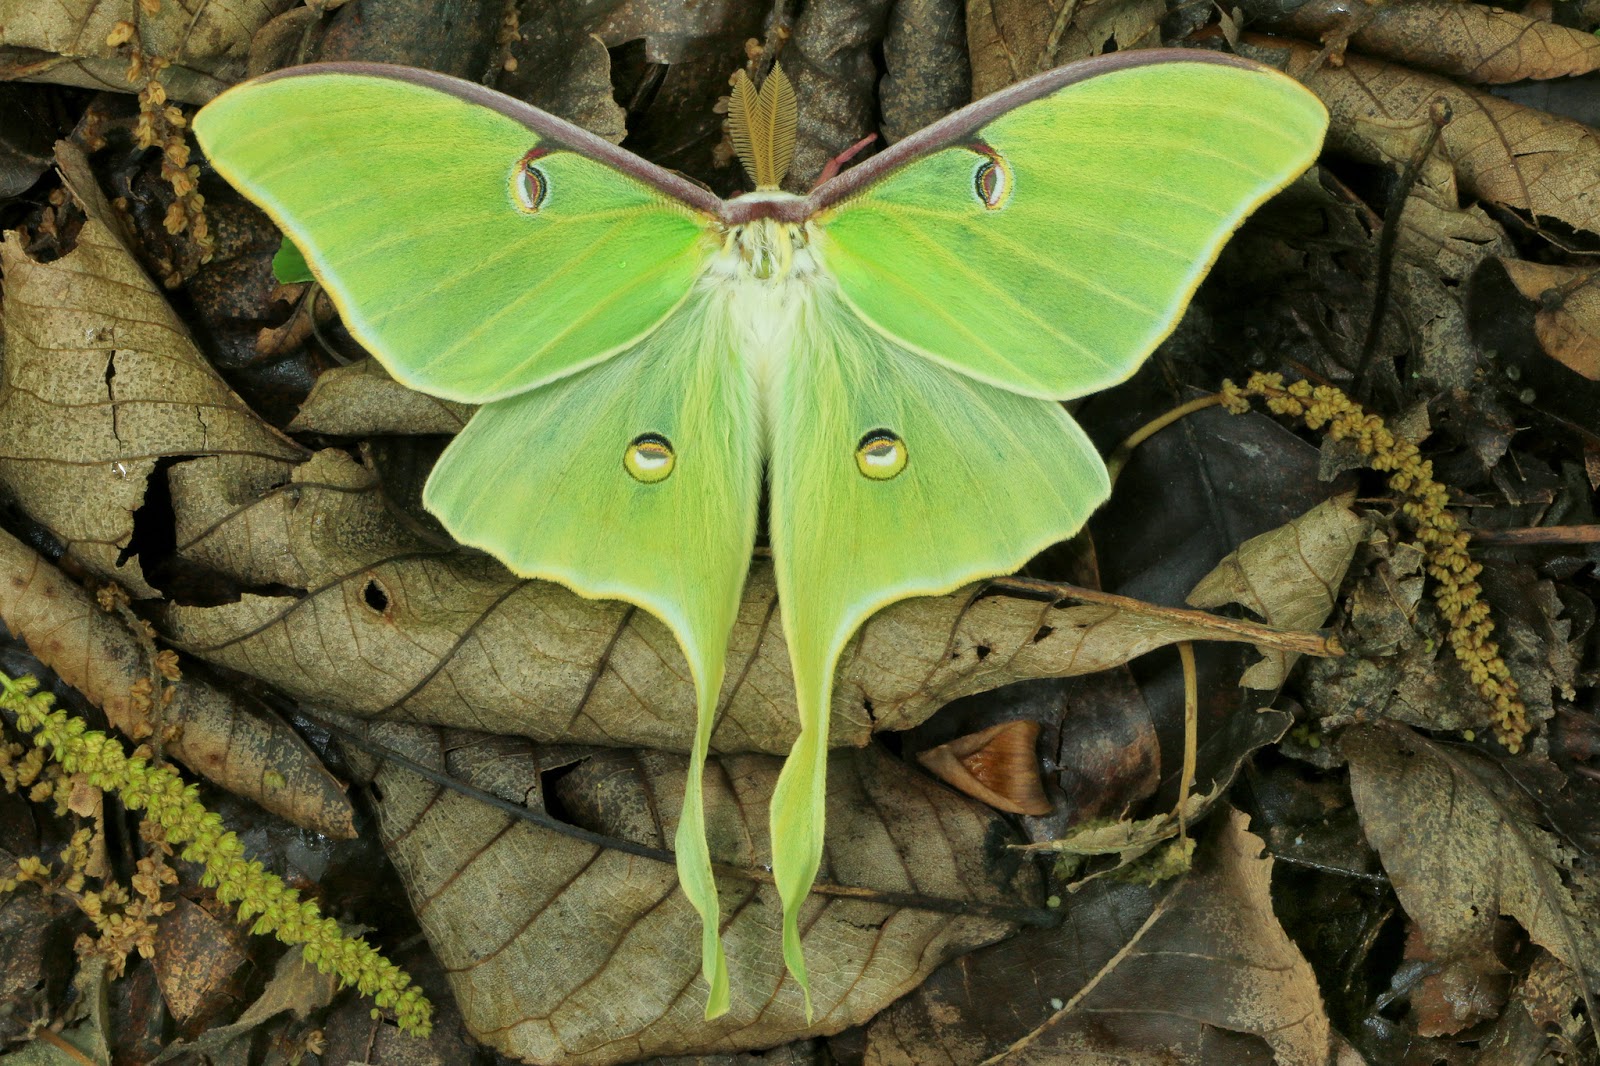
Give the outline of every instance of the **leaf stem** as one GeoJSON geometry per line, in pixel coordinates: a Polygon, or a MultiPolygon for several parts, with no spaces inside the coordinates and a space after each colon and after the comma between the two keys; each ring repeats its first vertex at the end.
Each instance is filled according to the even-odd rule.
{"type": "Polygon", "coordinates": [[[1222,397],[1216,393],[1197,398],[1172,409],[1146,423],[1117,446],[1106,460],[1106,467],[1113,486],[1129,460],[1133,451],[1147,439],[1181,419],[1196,412],[1222,403],[1222,397]]]}

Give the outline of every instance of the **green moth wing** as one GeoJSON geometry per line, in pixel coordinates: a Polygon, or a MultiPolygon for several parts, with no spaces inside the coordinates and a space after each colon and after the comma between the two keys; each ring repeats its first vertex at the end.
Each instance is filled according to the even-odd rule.
{"type": "Polygon", "coordinates": [[[1146,50],[1113,55],[1052,71],[987,98],[922,131],[824,186],[812,197],[826,262],[846,299],[867,321],[902,344],[966,374],[1029,395],[1067,399],[1102,389],[1127,378],[1175,325],[1194,290],[1230,234],[1252,210],[1309,166],[1320,146],[1328,115],[1319,100],[1296,81],[1267,68],[1208,53],[1146,50]]]}
{"type": "Polygon", "coordinates": [[[1092,443],[1058,404],[990,386],[913,354],[868,326],[836,296],[821,296],[805,328],[808,359],[789,362],[776,383],[769,476],[771,495],[769,526],[782,619],[794,673],[802,731],[782,770],[770,808],[774,876],[784,903],[784,959],[803,988],[807,986],[796,915],[817,873],[822,851],[829,707],[837,657],[863,621],[883,606],[905,598],[944,593],[977,578],[1012,572],[1043,548],[1074,533],[1110,492],[1106,469],[1092,443]]]}
{"type": "Polygon", "coordinates": [[[675,846],[682,888],[703,916],[702,963],[709,986],[707,1017],[726,1011],[729,992],[702,807],[701,782],[726,652],[754,542],[761,473],[756,389],[706,296],[697,294],[633,349],[541,388],[484,406],[444,451],[424,489],[424,503],[461,542],[487,549],[520,574],[559,581],[583,595],[628,600],[662,619],[676,636],[688,660],[698,696],[697,726],[675,846]]]}
{"type": "Polygon", "coordinates": [[[1290,182],[1316,158],[1327,114],[1313,95],[1286,77],[1226,57],[1152,51],[1108,57],[1045,74],[963,110],[816,190],[807,202],[819,262],[838,288],[818,287],[797,359],[778,378],[770,443],[771,541],[803,732],[783,768],[771,808],[775,878],[784,902],[784,958],[803,989],[807,983],[796,917],[822,858],[828,714],[837,659],[863,621],[886,604],[1013,570],[1047,545],[1073,535],[1110,490],[1103,461],[1082,432],[1053,400],[1091,392],[1126,378],[1170,331],[1226,238],[1255,206],[1290,182]]]}
{"type": "Polygon", "coordinates": [[[478,404],[515,394],[614,355],[653,329],[686,297],[706,258],[706,244],[720,200],[559,119],[468,83],[407,68],[327,64],[255,80],[229,90],[207,105],[195,120],[196,137],[218,170],[265,209],[292,239],[334,300],[349,331],[403,384],[449,399],[478,404]]]}
{"type": "MultiPolygon", "coordinates": [[[[730,991],[699,790],[729,638],[756,530],[763,466],[770,491],[769,532],[801,723],[770,808],[774,875],[782,899],[784,959],[811,1004],[797,915],[821,865],[828,714],[838,657],[866,618],[885,605],[1015,569],[1041,548],[1074,534],[1110,489],[1100,456],[1054,399],[1084,394],[1126,378],[1172,328],[1201,277],[1241,218],[1314,160],[1327,120],[1319,101],[1291,80],[1230,56],[1154,50],[1120,54],[1046,73],[962,110],[800,198],[771,189],[726,202],[566,123],[479,87],[419,71],[356,65],[306,67],[232,88],[200,112],[195,130],[220,171],[266,209],[300,248],[355,334],[402,382],[432,394],[484,405],[436,464],[423,500],[458,540],[490,552],[519,574],[556,580],[587,596],[623,598],[664,620],[683,648],[697,687],[697,725],[676,847],[683,890],[701,914],[708,1018],[727,1009],[730,991]]],[[[768,149],[793,123],[768,114],[768,149]]],[[[784,169],[768,150],[765,186],[784,169]]]]}

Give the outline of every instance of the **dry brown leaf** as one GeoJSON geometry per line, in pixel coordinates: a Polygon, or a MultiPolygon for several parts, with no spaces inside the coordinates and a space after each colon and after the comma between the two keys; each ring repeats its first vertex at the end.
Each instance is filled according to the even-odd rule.
{"type": "MultiPolygon", "coordinates": [[[[515,579],[488,557],[454,548],[394,513],[371,471],[336,449],[291,469],[263,464],[252,474],[226,458],[181,463],[171,471],[179,557],[276,594],[244,592],[236,602],[207,607],[169,604],[163,617],[170,638],[195,654],[268,681],[295,696],[358,714],[521,734],[535,739],[686,750],[694,724],[694,696],[687,669],[671,633],[652,616],[615,601],[586,601],[556,584],[515,579]]],[[[875,730],[909,728],[955,697],[1030,677],[1067,676],[1101,670],[1181,639],[1250,640],[1249,629],[1202,613],[1141,606],[1058,606],[1056,585],[1022,586],[1039,599],[1004,594],[980,596],[983,586],[897,604],[874,616],[844,654],[836,687],[832,739],[836,746],[864,744],[875,730]]],[[[770,566],[757,560],[731,640],[725,708],[712,741],[717,750],[787,752],[797,733],[792,684],[770,566]]]]}
{"type": "Polygon", "coordinates": [[[163,77],[170,98],[187,103],[205,102],[244,75],[251,37],[274,17],[297,4],[297,0],[163,0],[155,14],[141,11],[138,4],[108,4],[90,0],[61,0],[47,4],[32,0],[0,0],[0,26],[3,30],[3,45],[0,49],[0,80],[48,81],[99,90],[108,88],[131,92],[125,77],[128,65],[127,52],[106,43],[115,26],[135,12],[137,35],[145,53],[170,59],[173,64],[163,77]]]}
{"type": "Polygon", "coordinates": [[[1269,884],[1273,864],[1241,813],[1228,809],[1200,845],[1194,869],[1159,892],[1106,880],[1063,902],[1066,920],[1059,930],[1034,932],[946,967],[921,989],[874,1020],[868,1032],[867,1066],[962,1066],[980,1061],[1011,1066],[1029,1063],[1071,1066],[1113,1062],[1326,1064],[1339,1058],[1313,972],[1273,915],[1269,884]]]}
{"type": "MultiPolygon", "coordinates": [[[[1367,545],[1374,558],[1369,571],[1349,583],[1345,596],[1345,621],[1340,632],[1352,654],[1335,660],[1319,659],[1305,664],[1299,677],[1301,700],[1330,727],[1358,718],[1387,718],[1432,730],[1476,730],[1488,727],[1494,708],[1477,693],[1450,646],[1446,626],[1427,595],[1423,556],[1412,542],[1390,543],[1400,533],[1390,529],[1385,536],[1374,536],[1367,545]]],[[[1490,560],[1482,578],[1486,601],[1494,606],[1499,644],[1519,682],[1532,719],[1545,722],[1555,714],[1553,698],[1574,686],[1574,624],[1552,581],[1541,579],[1531,567],[1490,560]]]]}
{"type": "Polygon", "coordinates": [[[960,791],[998,810],[1014,814],[1040,816],[1050,813],[1052,805],[1044,794],[1037,745],[1041,729],[1040,723],[1032,720],[1014,720],[997,724],[917,753],[916,761],[936,777],[960,791]]]}
{"type": "MultiPolygon", "coordinates": [[[[335,975],[321,973],[305,961],[299,951],[289,951],[279,957],[275,970],[258,996],[232,1024],[209,1027],[192,1041],[172,1040],[149,1065],[155,1066],[172,1061],[195,1061],[185,1056],[208,1056],[217,1063],[247,1060],[249,1053],[231,1048],[237,1042],[247,1044],[258,1038],[257,1030],[277,1015],[288,1012],[297,1019],[306,1019],[329,1005],[338,989],[335,975]],[[236,1057],[228,1057],[225,1052],[236,1050],[236,1057]]],[[[417,1038],[407,1037],[414,1045],[417,1038]]]]}
{"type": "Polygon", "coordinates": [[[1564,1045],[1577,1048],[1587,1024],[1582,1013],[1583,998],[1572,971],[1547,952],[1540,952],[1529,968],[1526,977],[1513,991],[1506,1009],[1501,1014],[1490,1035],[1480,1043],[1479,1063],[1543,1063],[1560,1061],[1547,1056],[1553,1049],[1564,1045]]]}
{"type": "Polygon", "coordinates": [[[1360,52],[1472,82],[1490,84],[1578,75],[1600,69],[1600,41],[1594,34],[1499,7],[1428,0],[1401,3],[1352,6],[1339,0],[1312,0],[1294,7],[1288,18],[1276,17],[1283,8],[1273,7],[1263,13],[1274,30],[1314,40],[1330,40],[1349,32],[1348,43],[1360,52]]]}
{"type": "Polygon", "coordinates": [[[1169,810],[1147,818],[1109,821],[1086,821],[1072,827],[1061,838],[1024,845],[1022,850],[1080,857],[1116,856],[1118,860],[1115,866],[1099,870],[1074,882],[1070,887],[1075,891],[1101,877],[1127,866],[1148,854],[1159,845],[1176,838],[1187,826],[1197,822],[1232,782],[1228,779],[1218,782],[1209,791],[1192,793],[1184,799],[1181,811],[1169,810]]]}
{"type": "Polygon", "coordinates": [[[230,1006],[239,990],[232,977],[249,960],[244,948],[248,933],[229,916],[219,919],[188,898],[178,894],[172,901],[175,909],[160,919],[153,964],[162,997],[176,1020],[182,1025],[230,1006]]]}
{"type": "MultiPolygon", "coordinates": [[[[1327,500],[1285,525],[1244,542],[1196,585],[1187,598],[1189,605],[1212,609],[1228,603],[1239,603],[1273,626],[1303,630],[1323,625],[1334,608],[1339,588],[1368,523],[1350,509],[1355,496],[1348,494],[1327,500]]],[[[1280,686],[1298,657],[1286,651],[1266,649],[1262,660],[1249,668],[1239,680],[1247,688],[1272,690],[1280,686]]]]}
{"type": "Polygon", "coordinates": [[[1410,991],[1411,1018],[1419,1035],[1426,1038],[1452,1036],[1470,1027],[1498,1017],[1506,1002],[1509,982],[1507,969],[1494,954],[1439,960],[1422,940],[1417,925],[1408,928],[1404,956],[1412,974],[1422,970],[1423,976],[1410,991]]]}
{"type": "Polygon", "coordinates": [[[373,435],[454,434],[464,427],[476,407],[429,396],[399,384],[372,358],[347,366],[330,368],[320,374],[289,428],[290,432],[313,432],[337,436],[364,437],[373,435]]]}
{"type": "Polygon", "coordinates": [[[1240,53],[1291,71],[1318,95],[1332,114],[1328,147],[1368,162],[1398,167],[1409,161],[1431,124],[1430,111],[1438,103],[1448,104],[1453,119],[1441,130],[1436,149],[1454,166],[1465,194],[1524,213],[1537,226],[1552,220],[1589,233],[1600,233],[1600,134],[1575,121],[1512,103],[1444,79],[1378,60],[1350,55],[1341,66],[1313,65],[1317,52],[1307,45],[1247,38],[1240,53]]]}
{"type": "Polygon", "coordinates": [[[144,501],[147,481],[163,457],[225,452],[283,459],[300,458],[303,450],[262,422],[238,399],[199,352],[183,324],[117,235],[115,216],[93,181],[81,151],[63,142],[58,156],[70,189],[88,216],[72,252],[45,264],[30,259],[20,232],[8,232],[0,246],[6,349],[0,393],[0,483],[26,512],[61,540],[73,557],[94,572],[122,584],[137,596],[155,596],[135,557],[127,557],[136,511],[144,501]]]}
{"type": "Polygon", "coordinates": [[[1545,353],[1591,381],[1600,381],[1600,291],[1595,284],[1596,272],[1590,269],[1532,262],[1503,256],[1500,261],[1513,283],[1523,295],[1539,305],[1534,317],[1534,331],[1545,353]]]}
{"type": "MultiPolygon", "coordinates": [[[[47,984],[53,971],[51,945],[57,941],[58,918],[73,906],[58,894],[24,890],[6,894],[0,905],[0,943],[6,946],[0,954],[0,1002],[27,1004],[47,984]]],[[[25,1008],[11,1010],[0,1016],[0,1037],[8,1045],[28,1034],[33,1011],[25,1008]]],[[[17,869],[17,860],[25,855],[37,855],[37,840],[8,839],[5,846],[0,846],[0,868],[10,872],[17,869]]]]}
{"type": "MultiPolygon", "coordinates": [[[[544,830],[385,763],[375,778],[382,832],[434,951],[444,965],[469,1030],[482,1042],[531,1062],[591,1066],[645,1057],[765,1047],[858,1024],[919,983],[940,961],[1004,936],[1012,928],[1004,921],[813,894],[800,916],[816,1019],[808,1025],[799,989],[785,973],[778,945],[780,907],[772,885],[719,877],[724,940],[734,996],[728,1015],[704,1020],[697,913],[679,890],[672,864],[630,855],[544,830]]],[[[873,889],[1014,906],[1038,903],[1038,874],[990,846],[1010,835],[999,817],[872,748],[836,753],[830,760],[824,881],[873,889]]],[[[655,847],[674,837],[687,760],[659,752],[607,752],[594,755],[558,779],[564,809],[577,812],[585,828],[655,847]]],[[[766,808],[781,762],[769,755],[714,756],[706,777],[706,812],[711,854],[720,862],[762,869],[770,860],[766,808]]],[[[422,762],[471,779],[448,738],[418,727],[377,726],[371,736],[422,762]]]]}
{"type": "Polygon", "coordinates": [[[1353,726],[1340,735],[1340,746],[1350,763],[1352,794],[1367,838],[1376,848],[1402,906],[1418,926],[1429,949],[1441,960],[1493,958],[1494,929],[1502,914],[1516,919],[1536,942],[1581,975],[1591,1019],[1596,1013],[1590,990],[1600,971],[1600,915],[1582,912],[1562,878],[1571,867],[1575,853],[1537,823],[1525,796],[1491,763],[1471,750],[1440,744],[1396,723],[1353,726]]]}
{"type": "MultiPolygon", "coordinates": [[[[341,839],[354,838],[353,810],[343,788],[296,733],[280,719],[259,714],[234,695],[198,678],[185,677],[174,683],[172,703],[163,711],[163,721],[179,730],[166,744],[167,753],[196,772],[296,824],[341,839]]],[[[26,642],[35,656],[104,712],[114,727],[132,737],[144,720],[132,701],[133,685],[150,674],[137,640],[120,620],[98,608],[89,595],[31,549],[4,531],[0,533],[0,619],[12,635],[26,642]]]]}
{"type": "MultiPolygon", "coordinates": [[[[1048,853],[1087,859],[1116,856],[1115,864],[1097,864],[1091,872],[1069,883],[1068,890],[1076,895],[1099,879],[1138,862],[1198,824],[1234,781],[1242,766],[1260,749],[1281,739],[1295,721],[1289,713],[1268,708],[1229,720],[1225,727],[1207,733],[1199,746],[1197,767],[1211,767],[1209,783],[1203,773],[1196,790],[1185,797],[1180,809],[1167,809],[1145,818],[1128,818],[1124,809],[1119,817],[1086,819],[1073,824],[1057,839],[1036,841],[1019,850],[1048,853]]],[[[1181,852],[1156,856],[1146,874],[1158,875],[1186,862],[1188,851],[1180,842],[1181,852]]]]}
{"type": "Polygon", "coordinates": [[[1167,13],[1167,5],[1159,0],[971,0],[967,6],[967,35],[973,75],[972,97],[979,98],[1047,69],[1112,50],[1125,51],[1160,44],[1160,23],[1167,13]]]}

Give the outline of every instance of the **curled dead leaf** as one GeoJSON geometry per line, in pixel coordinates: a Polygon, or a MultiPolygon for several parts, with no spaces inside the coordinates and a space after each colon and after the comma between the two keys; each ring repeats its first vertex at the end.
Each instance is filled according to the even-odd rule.
{"type": "Polygon", "coordinates": [[[297,4],[297,0],[213,0],[198,4],[167,2],[142,12],[137,24],[126,22],[129,5],[107,5],[88,0],[41,4],[25,0],[0,1],[0,26],[5,27],[0,52],[0,80],[44,81],[99,90],[126,85],[127,56],[118,50],[132,42],[145,53],[174,60],[162,77],[170,99],[186,103],[204,103],[245,74],[247,52],[254,34],[276,16],[297,4]]]}
{"type": "Polygon", "coordinates": [[[923,986],[871,1022],[866,1061],[874,1066],[962,1066],[979,1061],[1007,1066],[1115,1061],[1240,1062],[1272,1061],[1313,1066],[1349,1061],[1331,1030],[1313,971],[1273,914],[1270,890],[1272,864],[1241,813],[1228,809],[1199,844],[1194,870],[1159,890],[1106,880],[1063,902],[1064,924],[983,950],[939,971],[923,986]]]}
{"type": "Polygon", "coordinates": [[[1492,959],[1495,927],[1502,915],[1514,918],[1535,942],[1548,950],[1575,974],[1591,1019],[1595,1018],[1595,981],[1600,978],[1600,920],[1592,909],[1582,909],[1564,880],[1576,856],[1558,837],[1539,826],[1525,796],[1487,760],[1471,750],[1439,743],[1397,723],[1354,726],[1342,733],[1339,744],[1350,763],[1352,793],[1366,836],[1378,851],[1398,898],[1434,956],[1443,961],[1492,959]]]}
{"type": "Polygon", "coordinates": [[[388,434],[454,434],[464,427],[476,407],[425,395],[398,384],[374,359],[366,359],[348,366],[334,367],[321,372],[289,428],[290,432],[312,432],[351,437],[388,434]]]}
{"type": "Polygon", "coordinates": [[[627,133],[627,112],[613,96],[611,56],[604,42],[594,35],[592,8],[558,4],[522,5],[515,38],[505,44],[508,61],[495,87],[567,120],[617,144],[627,133]]]}
{"type": "Polygon", "coordinates": [[[1041,816],[1049,813],[1053,807],[1043,792],[1036,746],[1041,727],[1037,721],[1021,720],[998,724],[918,753],[916,759],[925,769],[956,789],[999,810],[1015,814],[1041,816]]]}
{"type": "Polygon", "coordinates": [[[1112,50],[1130,50],[1160,44],[1160,24],[1168,9],[1160,0],[1085,0],[1079,3],[1050,4],[1031,0],[974,0],[967,5],[966,17],[968,45],[973,74],[972,98],[980,98],[1047,69],[1112,50]]]}
{"type": "Polygon", "coordinates": [[[174,910],[160,918],[153,965],[163,999],[181,1025],[204,1019],[232,1005],[241,985],[234,976],[249,960],[244,946],[249,934],[225,912],[220,919],[194,901],[180,895],[173,900],[174,910]]]}
{"type": "Polygon", "coordinates": [[[21,507],[65,545],[71,555],[93,572],[123,585],[137,596],[155,595],[131,549],[135,513],[144,502],[148,480],[167,457],[222,452],[286,460],[304,455],[300,448],[253,415],[199,352],[185,326],[121,240],[113,212],[95,184],[80,150],[63,142],[58,158],[73,195],[88,215],[72,251],[49,263],[30,258],[20,232],[8,232],[0,246],[6,349],[0,392],[0,482],[21,507]]]}
{"type": "MultiPolygon", "coordinates": [[[[1056,839],[1040,840],[1018,848],[1023,851],[1085,859],[1115,858],[1115,862],[1098,864],[1066,886],[1071,893],[1078,894],[1101,878],[1140,862],[1196,826],[1227,791],[1246,762],[1262,748],[1281,739],[1293,724],[1293,717],[1284,711],[1265,709],[1250,714],[1234,716],[1223,728],[1207,734],[1199,743],[1197,766],[1213,768],[1209,775],[1201,774],[1198,787],[1173,808],[1140,818],[1131,818],[1121,811],[1118,816],[1089,819],[1073,824],[1056,839]]],[[[1150,870],[1140,872],[1139,881],[1158,880],[1175,872],[1169,865],[1185,866],[1185,849],[1181,843],[1167,855],[1157,854],[1150,870]]]]}
{"type": "Polygon", "coordinates": [[[1253,5],[1274,30],[1303,38],[1328,41],[1344,38],[1359,52],[1471,82],[1489,84],[1582,75],[1600,68],[1600,40],[1592,33],[1500,7],[1432,1],[1352,6],[1337,0],[1312,0],[1294,7],[1285,18],[1282,7],[1267,4],[1253,5]]]}
{"type": "Polygon", "coordinates": [[[1287,41],[1246,37],[1239,52],[1293,73],[1320,97],[1331,113],[1329,147],[1364,161],[1395,167],[1404,166],[1421,142],[1437,108],[1448,105],[1451,121],[1440,130],[1437,149],[1454,167],[1466,195],[1520,212],[1537,228],[1549,220],[1596,235],[1600,229],[1600,134],[1576,121],[1507,101],[1442,78],[1363,56],[1349,55],[1341,66],[1314,65],[1317,53],[1312,47],[1287,41]]]}
{"type": "Polygon", "coordinates": [[[1596,272],[1585,268],[1539,263],[1503,257],[1499,261],[1520,293],[1538,306],[1534,314],[1534,332],[1544,352],[1570,369],[1592,381],[1600,381],[1600,290],[1596,284],[1596,272]]]}
{"type": "Polygon", "coordinates": [[[1573,973],[1550,953],[1541,951],[1529,968],[1526,977],[1512,991],[1507,1007],[1500,1015],[1489,1036],[1481,1042],[1481,1062],[1538,1062],[1554,1046],[1579,1046],[1587,1023],[1582,1010],[1583,999],[1573,973]]]}
{"type": "MultiPolygon", "coordinates": [[[[1293,629],[1313,628],[1324,624],[1334,608],[1339,588],[1368,523],[1350,509],[1354,499],[1353,493],[1327,500],[1285,525],[1245,541],[1194,587],[1186,601],[1196,607],[1215,608],[1227,603],[1238,603],[1273,625],[1293,629]]],[[[1283,650],[1263,649],[1263,659],[1248,669],[1239,684],[1254,689],[1275,689],[1282,685],[1297,656],[1283,650]]]]}
{"type": "MultiPolygon", "coordinates": [[[[295,824],[341,839],[355,837],[353,810],[342,786],[288,725],[243,703],[237,695],[196,677],[185,677],[172,687],[173,700],[162,712],[164,724],[178,727],[165,749],[173,758],[228,790],[247,797],[295,824]]],[[[150,672],[138,641],[118,618],[100,609],[89,595],[39,555],[6,532],[0,532],[0,618],[12,635],[25,641],[38,659],[103,711],[114,727],[128,736],[140,736],[145,717],[135,709],[134,689],[150,672]]]]}

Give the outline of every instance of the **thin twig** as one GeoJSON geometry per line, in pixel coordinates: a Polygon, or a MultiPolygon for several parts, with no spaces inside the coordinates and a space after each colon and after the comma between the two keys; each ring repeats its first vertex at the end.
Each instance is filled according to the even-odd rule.
{"type": "Polygon", "coordinates": [[[1174,814],[1178,825],[1178,836],[1183,837],[1187,831],[1186,804],[1194,784],[1197,756],[1197,724],[1199,704],[1197,668],[1192,643],[1187,640],[1176,644],[1182,665],[1184,686],[1184,744],[1182,768],[1174,814]]]}
{"type": "Polygon", "coordinates": [[[1563,526],[1533,527],[1499,530],[1471,530],[1471,538],[1475,543],[1510,546],[1579,545],[1600,543],[1600,524],[1563,526]]]}
{"type": "Polygon", "coordinates": [[[1370,403],[1372,396],[1372,367],[1388,306],[1394,259],[1405,204],[1444,126],[1451,121],[1452,114],[1449,102],[1441,98],[1430,104],[1428,129],[1399,176],[1384,215],[1377,254],[1373,307],[1356,372],[1353,392],[1357,401],[1364,404],[1370,403]]]}
{"type": "Polygon", "coordinates": [[[1211,640],[1252,643],[1261,647],[1323,657],[1340,657],[1346,654],[1335,636],[1321,632],[1287,630],[1192,609],[1167,607],[1120,595],[1063,583],[1019,577],[1005,577],[991,580],[989,588],[1058,601],[1067,600],[1110,607],[1136,615],[1155,618],[1177,625],[1190,625],[1210,630],[1216,634],[1211,640]]]}

